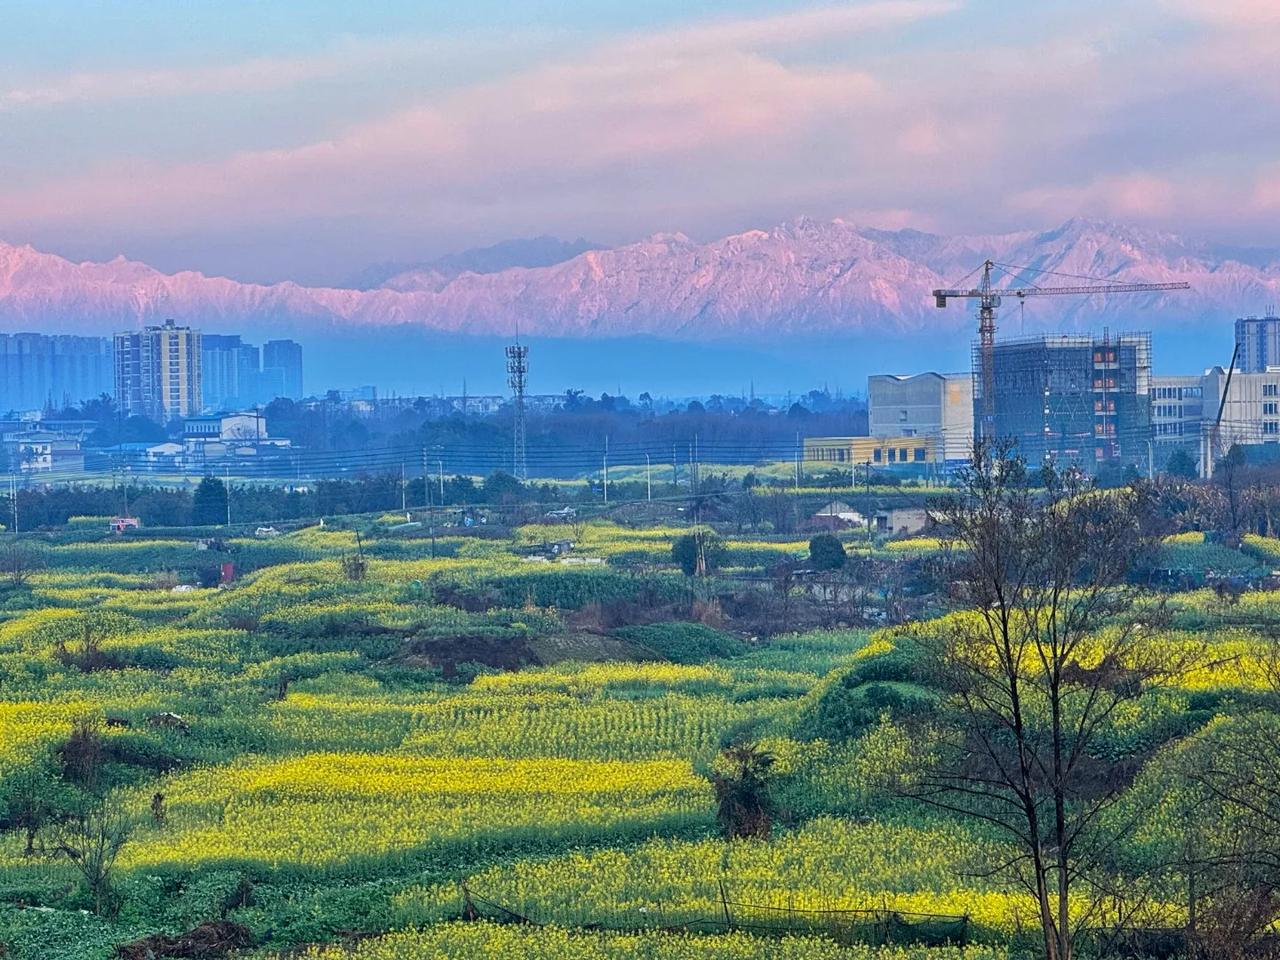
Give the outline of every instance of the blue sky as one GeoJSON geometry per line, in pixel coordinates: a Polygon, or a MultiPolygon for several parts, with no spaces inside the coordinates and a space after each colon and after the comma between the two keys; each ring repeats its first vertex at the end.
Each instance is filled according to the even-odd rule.
{"type": "Polygon", "coordinates": [[[1275,79],[1274,50],[1280,47],[1280,5],[1271,0],[1152,0],[1124,5],[1087,0],[888,0],[827,4],[788,0],[503,3],[49,2],[11,1],[4,6],[4,57],[0,58],[0,238],[82,258],[136,257],[168,270],[195,269],[255,280],[337,281],[376,261],[419,259],[511,237],[550,233],[614,243],[676,229],[701,239],[805,215],[944,231],[982,232],[1045,226],[1082,213],[1243,244],[1275,244],[1280,201],[1280,84],[1275,79]]]}

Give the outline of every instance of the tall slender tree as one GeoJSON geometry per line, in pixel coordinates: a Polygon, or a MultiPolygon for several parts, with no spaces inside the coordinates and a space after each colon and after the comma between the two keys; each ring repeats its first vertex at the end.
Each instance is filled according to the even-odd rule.
{"type": "Polygon", "coordinates": [[[1131,781],[1135,765],[1106,756],[1101,741],[1116,729],[1120,709],[1184,670],[1191,654],[1172,654],[1143,638],[1155,611],[1134,615],[1135,593],[1126,584],[1126,573],[1147,544],[1144,493],[1133,489],[1096,491],[1080,473],[1038,473],[1034,485],[1008,446],[985,445],[963,476],[961,494],[935,504],[932,510],[949,533],[954,579],[971,612],[948,620],[949,627],[924,640],[925,658],[948,697],[950,722],[935,724],[928,730],[934,762],[907,789],[917,798],[996,827],[1012,844],[1013,855],[993,868],[1021,886],[1033,898],[1048,960],[1072,960],[1075,940],[1082,926],[1097,922],[1107,891],[1102,867],[1123,834],[1102,816],[1131,781]]]}

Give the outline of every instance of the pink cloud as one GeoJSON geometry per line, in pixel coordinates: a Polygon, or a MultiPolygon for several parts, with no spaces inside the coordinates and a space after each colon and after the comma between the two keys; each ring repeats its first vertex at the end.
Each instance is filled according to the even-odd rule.
{"type": "Polygon", "coordinates": [[[1165,0],[1165,5],[1183,17],[1219,27],[1251,29],[1262,26],[1280,26],[1280,5],[1273,0],[1165,0]]]}
{"type": "Polygon", "coordinates": [[[1084,214],[1130,220],[1161,219],[1173,211],[1176,189],[1169,180],[1144,173],[1126,175],[1102,177],[1083,185],[1053,186],[1024,191],[1012,197],[1010,202],[1017,208],[1033,212],[1042,217],[1061,218],[1084,214]]]}
{"type": "MultiPolygon", "coordinates": [[[[753,20],[748,28],[697,29],[696,42],[676,43],[661,56],[656,44],[640,57],[635,37],[605,46],[578,61],[541,66],[513,78],[457,91],[431,103],[348,129],[335,138],[295,148],[245,152],[220,160],[156,169],[133,163],[3,198],[3,205],[13,219],[35,221],[155,217],[208,219],[318,214],[332,210],[400,214],[408,193],[465,195],[489,192],[500,203],[504,191],[520,184],[679,159],[686,162],[711,152],[740,149],[747,155],[785,141],[834,111],[874,99],[880,90],[875,79],[861,70],[796,68],[734,47],[729,42],[763,38],[763,26],[753,20]]],[[[829,28],[893,22],[950,4],[892,3],[868,5],[857,17],[810,17],[789,31],[796,38],[830,19],[829,28]]]]}
{"type": "Polygon", "coordinates": [[[444,41],[428,38],[401,38],[375,41],[346,40],[313,55],[288,58],[264,57],[229,63],[91,72],[74,72],[0,90],[0,111],[44,108],[76,103],[98,103],[120,100],[226,94],[251,94],[291,87],[326,78],[344,75],[375,65],[441,55],[448,49],[444,41]]]}
{"type": "Polygon", "coordinates": [[[1260,173],[1254,185],[1251,198],[1254,205],[1266,211],[1280,211],[1280,167],[1274,167],[1260,173]]]}
{"type": "Polygon", "coordinates": [[[688,56],[724,49],[773,49],[909,24],[918,20],[940,16],[961,9],[960,0],[875,0],[871,2],[835,5],[768,16],[724,20],[649,34],[632,42],[634,47],[688,56]]]}
{"type": "MultiPolygon", "coordinates": [[[[969,43],[942,39],[907,50],[860,43],[844,59],[831,60],[830,41],[946,15],[957,8],[948,0],[884,1],[719,21],[619,38],[507,77],[460,88],[299,147],[245,151],[174,166],[129,159],[0,195],[0,228],[81,226],[240,230],[327,219],[421,233],[492,224],[495,240],[522,229],[575,231],[603,239],[677,227],[713,230],[806,211],[817,214],[859,211],[858,222],[974,231],[1086,213],[1125,219],[1218,222],[1245,203],[1252,166],[1239,160],[1230,176],[1194,156],[1161,158],[1160,166],[1125,151],[1179,135],[1183,118],[1150,121],[1149,106],[1179,104],[1182,92],[1233,83],[1261,84],[1254,68],[1265,44],[1235,63],[1221,29],[1159,37],[1119,18],[1036,35],[976,59],[969,43]],[[806,57],[815,44],[825,56],[806,57]]],[[[190,90],[308,82],[318,71],[352,69],[345,65],[264,62],[176,78],[163,73],[113,77],[119,88],[145,94],[171,83],[190,90]]],[[[1276,203],[1272,180],[1259,180],[1253,206],[1276,203]]],[[[67,96],[91,96],[85,80],[66,83],[67,96]]],[[[1227,151],[1227,138],[1204,138],[1204,151],[1227,151]]]]}

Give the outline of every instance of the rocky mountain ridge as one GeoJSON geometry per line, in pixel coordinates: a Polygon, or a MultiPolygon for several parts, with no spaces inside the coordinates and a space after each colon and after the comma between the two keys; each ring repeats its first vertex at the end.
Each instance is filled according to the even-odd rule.
{"type": "MultiPolygon", "coordinates": [[[[397,273],[371,289],[250,284],[194,272],[167,274],[122,257],[103,263],[77,263],[25,246],[0,245],[0,331],[108,332],[171,316],[213,331],[246,330],[303,336],[329,329],[414,325],[431,331],[503,335],[517,328],[533,336],[604,337],[643,335],[683,339],[744,338],[758,340],[783,334],[898,335],[961,333],[972,325],[971,311],[958,304],[936,311],[928,291],[960,281],[985,258],[1053,273],[1021,273],[1017,282],[1071,283],[1074,276],[1145,282],[1188,281],[1191,292],[1047,299],[1026,306],[1027,329],[1148,328],[1218,323],[1280,302],[1280,251],[1252,250],[1245,257],[1175,235],[1076,218],[1048,231],[949,237],[912,230],[885,231],[843,222],[799,218],[765,230],[751,230],[701,244],[680,233],[661,234],[614,248],[588,249],[555,263],[478,272],[415,268],[397,273]]],[[[465,254],[449,262],[466,265],[465,254]]]]}

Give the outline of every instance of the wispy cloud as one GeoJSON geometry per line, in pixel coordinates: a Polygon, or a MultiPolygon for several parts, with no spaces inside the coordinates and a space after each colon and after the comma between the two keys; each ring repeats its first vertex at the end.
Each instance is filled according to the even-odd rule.
{"type": "Polygon", "coordinates": [[[75,73],[50,79],[43,83],[11,88],[0,92],[0,109],[14,110],[160,96],[179,97],[194,94],[220,94],[253,92],[293,85],[333,74],[339,67],[337,61],[330,59],[256,59],[222,66],[75,73]]]}
{"type": "Polygon", "coordinates": [[[1280,26],[1280,5],[1271,0],[1164,0],[1163,6],[1182,17],[1220,27],[1236,28],[1250,30],[1268,26],[1280,26]]]}
{"type": "MultiPolygon", "coordinates": [[[[1280,140],[1261,97],[1260,58],[1280,37],[1262,6],[1239,0],[1210,23],[1197,19],[1191,0],[1167,0],[1174,27],[1156,32],[1137,14],[1096,22],[1030,21],[1016,33],[990,37],[979,12],[946,0],[882,0],[755,17],[705,21],[578,44],[523,70],[450,89],[300,146],[236,151],[192,163],[162,164],[133,156],[0,195],[0,230],[35,225],[47,230],[180,223],[184,231],[284,235],[293,223],[301,252],[325,241],[306,225],[325,219],[365,236],[447,234],[466,228],[495,239],[530,231],[560,231],[608,240],[666,228],[710,232],[802,212],[823,215],[859,210],[859,219],[967,230],[999,229],[1082,213],[1184,227],[1255,223],[1280,194],[1271,164],[1280,140]],[[914,24],[946,24],[901,41],[914,24]]],[[[255,61],[172,76],[165,71],[65,81],[45,97],[150,96],[154,90],[237,93],[338,75],[395,57],[422,57],[414,41],[335,50],[313,59],[255,61]]]]}
{"type": "Polygon", "coordinates": [[[1082,185],[1075,184],[1038,187],[1012,195],[1009,202],[1016,209],[1025,210],[1049,221],[1082,213],[1099,214],[1127,219],[1147,219],[1167,216],[1175,207],[1176,188],[1172,180],[1144,173],[1127,175],[1104,176],[1082,185]]]}
{"type": "Polygon", "coordinates": [[[498,44],[488,36],[451,37],[344,38],[309,54],[289,57],[260,57],[221,63],[63,73],[0,90],[0,111],[34,110],[83,103],[103,103],[126,100],[265,93],[356,74],[374,67],[395,66],[456,56],[462,50],[472,50],[477,56],[514,45],[511,39],[498,44]]]}
{"type": "Polygon", "coordinates": [[[901,26],[956,11],[961,7],[959,0],[874,0],[869,2],[827,6],[751,18],[727,19],[651,33],[635,39],[630,46],[685,55],[690,55],[726,49],[770,50],[844,37],[854,34],[901,26]]]}
{"type": "MultiPolygon", "coordinates": [[[[337,208],[387,213],[403,207],[405,195],[452,193],[456,197],[491,191],[499,202],[503,191],[539,183],[543,189],[572,176],[631,170],[664,158],[699,163],[709,150],[739,147],[748,157],[853,104],[871,101],[880,93],[877,81],[863,70],[791,68],[752,49],[761,45],[776,49],[905,23],[956,9],[952,2],[889,0],[850,8],[826,8],[773,17],[724,22],[619,39],[575,59],[544,65],[509,79],[471,87],[381,119],[352,127],[337,137],[291,149],[245,152],[221,160],[142,172],[133,163],[130,176],[115,168],[8,199],[9,209],[24,218],[110,216],[145,210],[177,216],[306,214],[337,208]]],[[[325,61],[266,61],[191,73],[180,80],[165,74],[116,76],[116,90],[188,89],[255,90],[265,83],[301,82],[351,63],[349,55],[325,61]]],[[[91,95],[96,80],[65,84],[57,96],[91,95]]]]}

